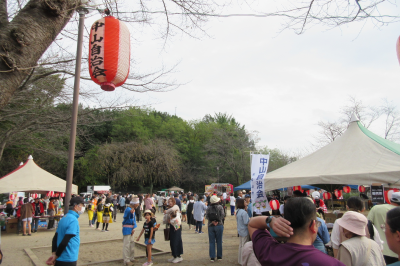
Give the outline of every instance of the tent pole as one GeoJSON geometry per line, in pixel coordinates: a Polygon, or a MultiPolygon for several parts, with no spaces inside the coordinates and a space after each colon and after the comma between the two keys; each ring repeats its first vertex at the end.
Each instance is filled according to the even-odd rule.
{"type": "Polygon", "coordinates": [[[73,100],[72,115],[71,124],[70,139],[68,157],[67,175],[66,182],[66,189],[64,207],[64,214],[67,214],[69,210],[69,203],[71,198],[74,163],[76,136],[77,120],[79,101],[80,77],[81,70],[82,52],[82,48],[84,25],[85,15],[88,11],[83,8],[78,8],[79,18],[79,25],[77,46],[76,63],[75,72],[74,87],[73,100]]]}

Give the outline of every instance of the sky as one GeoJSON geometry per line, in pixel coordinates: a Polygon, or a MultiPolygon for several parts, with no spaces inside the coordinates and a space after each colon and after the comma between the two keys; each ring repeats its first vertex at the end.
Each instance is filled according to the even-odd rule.
{"type": "MultiPolygon", "coordinates": [[[[300,151],[309,147],[319,132],[318,121],[334,121],[340,117],[340,108],[347,104],[350,96],[354,96],[367,105],[380,105],[385,97],[400,108],[400,68],[396,53],[396,41],[400,33],[399,22],[378,27],[372,23],[355,23],[332,29],[316,25],[299,36],[289,29],[282,31],[282,18],[229,17],[231,18],[212,18],[203,26],[208,36],[200,35],[199,40],[183,34],[170,37],[165,45],[163,40],[146,31],[132,41],[131,54],[141,71],[149,71],[157,69],[162,65],[168,67],[179,63],[171,77],[183,85],[173,91],[141,94],[123,91],[124,97],[133,97],[141,104],[150,106],[159,111],[175,114],[186,120],[202,119],[206,114],[225,113],[231,115],[250,131],[257,131],[260,139],[258,146],[266,146],[290,152],[300,151]]],[[[223,13],[253,13],[255,12],[235,4],[223,10],[223,13]]],[[[369,128],[379,135],[383,134],[383,123],[382,119],[369,128]]],[[[93,17],[85,23],[90,27],[93,17]]]]}

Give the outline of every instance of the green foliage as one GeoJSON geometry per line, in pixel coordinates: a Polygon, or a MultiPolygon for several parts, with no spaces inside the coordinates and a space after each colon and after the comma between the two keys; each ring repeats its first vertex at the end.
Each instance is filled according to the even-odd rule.
{"type": "MultiPolygon", "coordinates": [[[[256,141],[250,133],[230,115],[220,113],[205,116],[201,120],[186,121],[179,117],[147,108],[134,107],[126,109],[97,110],[81,107],[80,114],[85,114],[83,118],[79,118],[78,133],[73,182],[83,190],[89,185],[110,184],[115,191],[139,191],[145,189],[164,188],[176,185],[189,190],[204,191],[204,186],[215,182],[230,183],[236,186],[248,180],[250,175],[250,151],[255,151],[256,141]]],[[[38,130],[35,134],[47,143],[44,151],[15,145],[5,150],[5,155],[10,163],[6,166],[5,160],[1,161],[0,167],[3,173],[9,172],[19,165],[19,160],[25,161],[28,154],[33,154],[35,161],[45,169],[62,178],[66,175],[67,160],[65,155],[68,149],[68,135],[69,131],[64,129],[62,133],[49,138],[45,130],[38,130]]],[[[47,108],[63,112],[69,112],[70,106],[64,102],[47,108]]],[[[275,167],[281,166],[291,160],[275,150],[270,151],[280,156],[275,167]]],[[[271,161],[270,166],[275,164],[271,161]]]]}

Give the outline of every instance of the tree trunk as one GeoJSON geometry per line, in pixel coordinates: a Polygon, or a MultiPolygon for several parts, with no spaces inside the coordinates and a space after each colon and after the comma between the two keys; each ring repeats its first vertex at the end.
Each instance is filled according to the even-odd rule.
{"type": "Polygon", "coordinates": [[[27,77],[31,71],[43,54],[52,43],[68,22],[72,16],[79,2],[78,0],[30,0],[18,13],[10,23],[4,19],[4,12],[4,0],[2,0],[0,7],[0,73],[0,108],[4,107],[8,102],[13,94],[27,77]]]}

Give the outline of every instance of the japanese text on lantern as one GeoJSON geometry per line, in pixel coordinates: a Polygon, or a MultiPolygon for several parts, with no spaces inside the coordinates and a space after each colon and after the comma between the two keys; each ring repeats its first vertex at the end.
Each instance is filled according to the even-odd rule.
{"type": "Polygon", "coordinates": [[[93,75],[96,79],[99,76],[106,76],[105,71],[107,70],[99,67],[99,66],[103,64],[104,60],[105,59],[101,56],[103,47],[102,44],[103,38],[102,34],[104,34],[104,30],[98,32],[99,28],[104,28],[105,23],[96,21],[92,27],[92,30],[94,30],[94,33],[91,38],[90,42],[92,46],[91,49],[90,53],[91,59],[91,66],[93,75]]]}

